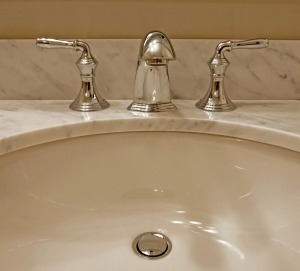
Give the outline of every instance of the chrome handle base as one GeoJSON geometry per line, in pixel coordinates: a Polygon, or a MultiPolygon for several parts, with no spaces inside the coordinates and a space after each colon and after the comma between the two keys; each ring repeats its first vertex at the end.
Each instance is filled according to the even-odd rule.
{"type": "Polygon", "coordinates": [[[70,109],[83,112],[96,111],[102,110],[108,108],[110,105],[107,101],[98,94],[96,89],[95,88],[94,77],[81,76],[81,88],[79,93],[77,97],[69,106],[70,109]]]}

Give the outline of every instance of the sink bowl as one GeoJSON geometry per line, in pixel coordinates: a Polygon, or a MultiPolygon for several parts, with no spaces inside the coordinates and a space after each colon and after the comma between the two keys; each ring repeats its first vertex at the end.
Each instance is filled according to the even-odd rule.
{"type": "Polygon", "coordinates": [[[226,271],[265,271],[300,270],[300,153],[265,144],[227,137],[183,132],[132,132],[95,135],[74,138],[42,144],[0,156],[0,270],[37,271],[153,270],[226,271]],[[167,236],[172,244],[172,251],[165,257],[149,261],[136,255],[132,248],[133,239],[145,232],[156,232],[167,236]]]}

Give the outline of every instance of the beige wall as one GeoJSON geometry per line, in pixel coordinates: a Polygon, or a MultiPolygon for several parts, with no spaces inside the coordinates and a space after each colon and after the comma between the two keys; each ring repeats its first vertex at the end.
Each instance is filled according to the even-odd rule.
{"type": "Polygon", "coordinates": [[[233,38],[238,39],[264,37],[271,39],[300,39],[300,0],[162,0],[51,0],[0,0],[0,39],[34,38],[40,36],[63,38],[140,38],[148,31],[157,29],[163,31],[171,38],[233,38]]]}

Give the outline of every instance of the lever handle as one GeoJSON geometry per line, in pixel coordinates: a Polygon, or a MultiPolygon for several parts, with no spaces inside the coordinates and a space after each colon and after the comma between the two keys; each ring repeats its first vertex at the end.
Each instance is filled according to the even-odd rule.
{"type": "Polygon", "coordinates": [[[81,75],[92,74],[94,73],[94,70],[98,63],[96,59],[92,56],[91,51],[89,45],[85,42],[78,40],[70,41],[51,38],[38,38],[37,37],[36,42],[37,47],[49,49],[73,49],[76,51],[80,51],[82,52],[82,56],[80,58],[77,62],[77,64],[81,72],[81,75]]]}
{"type": "Polygon", "coordinates": [[[229,40],[224,42],[219,43],[217,47],[216,46],[216,50],[214,58],[225,58],[224,53],[227,51],[229,51],[237,49],[259,49],[268,47],[269,43],[270,42],[266,39],[255,39],[251,40],[248,40],[233,42],[229,40]]]}
{"type": "Polygon", "coordinates": [[[76,47],[76,42],[78,41],[71,41],[61,40],[50,38],[37,38],[36,40],[36,44],[38,47],[50,49],[75,49],[76,47]]]}
{"type": "Polygon", "coordinates": [[[252,40],[248,40],[235,42],[231,42],[231,49],[257,49],[264,48],[268,47],[269,43],[270,42],[266,39],[254,39],[252,40]]]}
{"type": "Polygon", "coordinates": [[[71,41],[55,39],[53,38],[37,38],[36,41],[36,45],[41,48],[52,49],[74,49],[75,51],[79,51],[83,52],[84,56],[88,57],[89,58],[93,58],[89,47],[88,44],[82,41],[78,40],[71,41]]]}

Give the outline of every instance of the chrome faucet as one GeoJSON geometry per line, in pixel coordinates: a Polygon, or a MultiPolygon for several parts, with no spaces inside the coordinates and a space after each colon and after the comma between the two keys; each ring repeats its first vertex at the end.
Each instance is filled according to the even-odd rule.
{"type": "Polygon", "coordinates": [[[80,71],[81,81],[81,88],[79,94],[75,100],[69,105],[70,109],[83,112],[101,110],[109,107],[109,103],[98,94],[95,84],[94,80],[95,74],[95,70],[98,63],[96,59],[92,56],[90,48],[88,44],[82,41],[77,40],[71,41],[60,40],[49,38],[39,38],[36,40],[36,44],[38,47],[52,49],[73,49],[76,51],[81,51],[82,55],[76,63],[80,71]]]}
{"type": "Polygon", "coordinates": [[[208,63],[210,67],[211,71],[211,81],[209,89],[205,96],[201,100],[196,103],[196,106],[201,109],[208,111],[227,111],[234,110],[236,107],[228,97],[225,92],[224,81],[225,73],[230,63],[224,55],[225,52],[230,51],[236,49],[256,49],[269,47],[268,46],[269,43],[267,39],[256,39],[254,40],[250,40],[235,42],[229,41],[221,42],[216,48],[215,53],[208,63]]]}
{"type": "Polygon", "coordinates": [[[147,34],[141,43],[139,53],[135,80],[135,84],[133,102],[128,107],[129,110],[146,112],[158,112],[172,110],[176,110],[175,106],[171,101],[171,95],[168,70],[168,62],[177,59],[172,45],[169,39],[162,32],[154,31],[147,34]]]}

